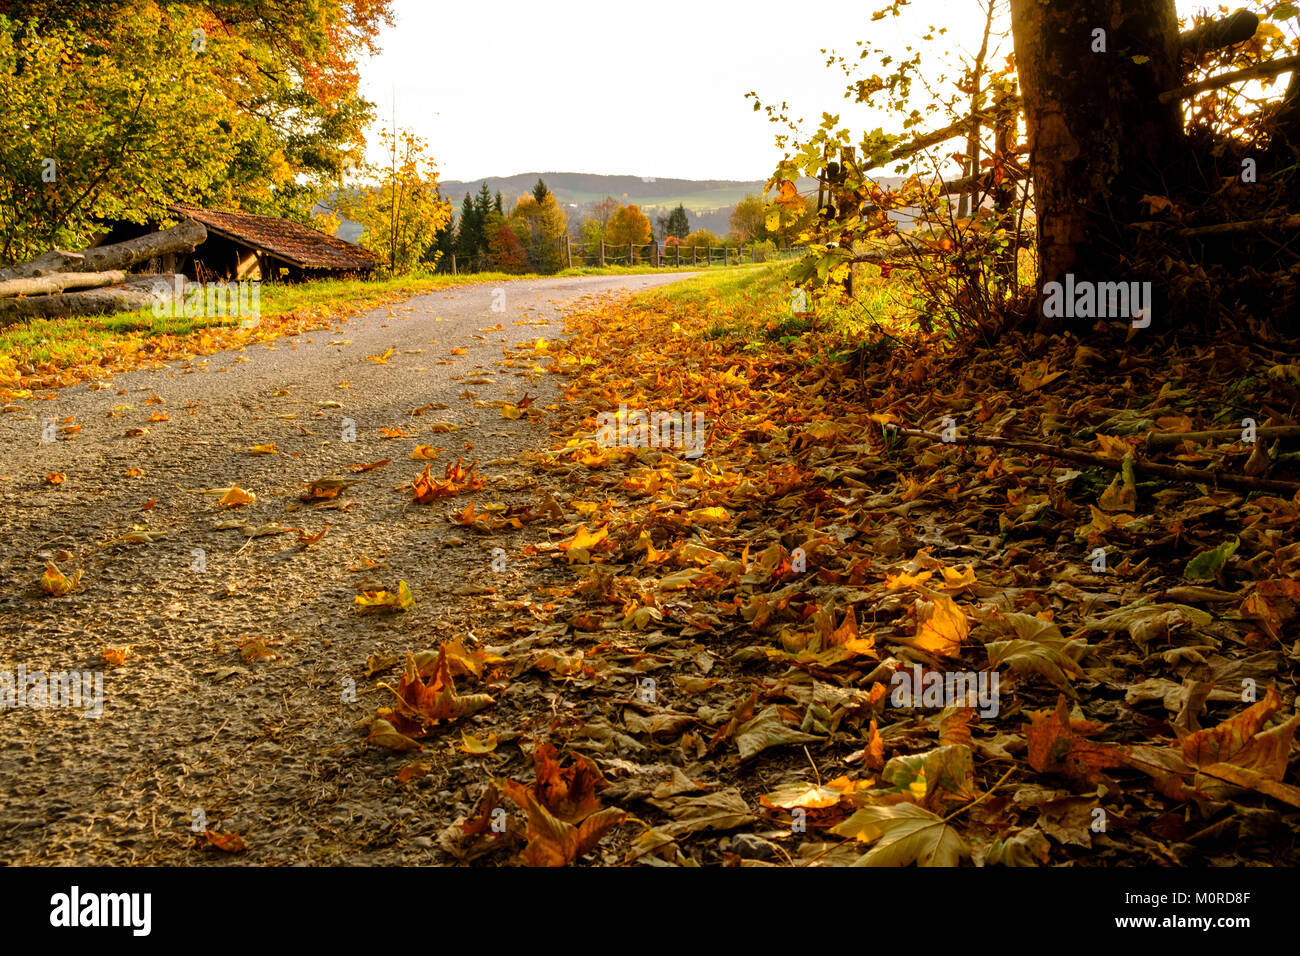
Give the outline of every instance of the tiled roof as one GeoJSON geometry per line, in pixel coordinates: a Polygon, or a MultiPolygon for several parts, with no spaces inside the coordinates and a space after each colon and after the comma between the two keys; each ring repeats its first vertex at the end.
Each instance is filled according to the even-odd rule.
{"type": "Polygon", "coordinates": [[[245,213],[210,210],[177,202],[167,207],[175,214],[190,217],[202,223],[211,231],[272,254],[301,268],[313,269],[368,271],[376,267],[379,261],[369,250],[291,220],[245,213]]]}

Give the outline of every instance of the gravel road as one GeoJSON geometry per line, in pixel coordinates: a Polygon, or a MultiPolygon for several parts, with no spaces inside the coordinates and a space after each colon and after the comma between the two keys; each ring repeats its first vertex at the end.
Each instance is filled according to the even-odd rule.
{"type": "MultiPolygon", "coordinates": [[[[275,864],[439,862],[434,836],[478,795],[461,762],[442,758],[419,786],[395,786],[391,773],[406,757],[368,749],[354,725],[384,700],[365,670],[371,654],[401,654],[472,632],[495,541],[466,540],[446,518],[449,506],[416,507],[404,489],[425,464],[409,457],[420,443],[444,448],[432,469],[439,479],[446,461],[479,459],[488,484],[483,500],[535,500],[534,480],[511,459],[549,442],[545,421],[507,420],[493,403],[536,396],[539,410],[558,399],[557,378],[524,364],[502,365],[504,347],[560,335],[565,310],[680,279],[675,275],[528,280],[448,289],[366,313],[335,328],[113,377],[109,387],[80,385],[0,416],[0,502],[5,546],[0,555],[0,680],[26,670],[29,699],[36,672],[90,674],[81,707],[0,706],[0,862],[14,864],[275,864]],[[396,586],[401,579],[413,590],[418,607],[410,614],[357,615],[352,602],[361,589],[396,586]],[[359,479],[335,501],[301,502],[304,483],[330,475],[359,479]],[[83,570],[79,588],[62,597],[47,596],[36,585],[49,559],[67,574],[83,570]],[[236,486],[257,494],[255,504],[228,510],[196,490],[236,486]],[[224,854],[201,837],[203,828],[242,835],[247,851],[224,854]],[[248,537],[234,522],[259,530],[276,524],[326,536],[305,548],[294,533],[248,537]],[[135,529],[162,533],[155,541],[105,544],[135,529]],[[103,650],[127,647],[126,663],[108,667],[103,650]],[[93,717],[96,675],[103,680],[102,713],[93,717]],[[349,467],[386,458],[392,464],[357,474],[349,467]],[[249,454],[248,448],[274,442],[277,454],[249,454]],[[403,437],[385,438],[380,429],[402,429],[403,437]]],[[[515,572],[500,596],[527,597],[530,584],[515,572]]]]}

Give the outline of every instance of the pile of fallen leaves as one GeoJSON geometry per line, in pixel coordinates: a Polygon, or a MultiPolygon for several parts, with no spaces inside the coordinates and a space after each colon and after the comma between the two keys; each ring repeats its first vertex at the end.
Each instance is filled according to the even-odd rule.
{"type": "MultiPolygon", "coordinates": [[[[717,318],[697,303],[654,297],[579,313],[550,352],[568,387],[548,417],[557,444],[533,463],[544,504],[528,511],[531,555],[549,584],[477,628],[492,661],[460,672],[495,695],[457,691],[447,648],[408,662],[394,702],[370,726],[375,742],[411,748],[471,713],[509,767],[513,747],[534,763],[532,784],[487,773],[477,809],[444,831],[439,845],[454,859],[557,865],[584,859],[664,865],[1149,864],[1296,862],[1300,796],[1293,767],[1297,646],[1292,628],[1300,598],[1300,496],[1146,479],[1142,461],[1295,480],[1300,471],[1284,442],[1188,438],[1147,449],[1146,436],[1236,427],[1244,417],[1265,428],[1292,424],[1300,369],[1229,342],[1160,354],[1085,346],[1070,338],[1008,338],[995,349],[946,350],[932,340],[848,348],[837,334],[771,343],[761,327],[733,340],[705,334],[717,318]],[[660,440],[640,448],[601,441],[601,425],[634,412],[702,412],[709,432],[702,456],[660,440]],[[1034,440],[1106,460],[1096,467],[1014,448],[955,444],[940,435],[1034,440]]],[[[481,740],[463,729],[462,753],[482,754],[481,740]]],[[[447,520],[474,527],[473,503],[447,520]]],[[[470,472],[446,475],[454,495],[470,472]]]]}

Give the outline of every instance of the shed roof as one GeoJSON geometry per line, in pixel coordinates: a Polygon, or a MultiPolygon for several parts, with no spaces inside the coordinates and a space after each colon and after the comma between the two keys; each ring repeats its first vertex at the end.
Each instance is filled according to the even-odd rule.
{"type": "Polygon", "coordinates": [[[377,256],[362,247],[291,220],[239,212],[217,211],[175,202],[167,207],[175,214],[190,217],[200,222],[212,232],[269,253],[300,268],[309,269],[369,271],[378,265],[377,256]]]}

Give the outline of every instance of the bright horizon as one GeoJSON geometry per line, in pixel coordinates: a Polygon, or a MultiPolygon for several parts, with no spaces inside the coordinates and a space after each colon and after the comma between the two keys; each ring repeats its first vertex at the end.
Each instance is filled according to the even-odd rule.
{"type": "MultiPolygon", "coordinates": [[[[788,4],[758,0],[738,9],[722,4],[697,4],[688,15],[649,15],[591,0],[541,5],[502,0],[440,8],[423,0],[395,0],[396,24],[380,34],[380,54],[360,60],[361,93],[376,105],[377,119],[369,134],[369,159],[381,160],[377,131],[395,120],[426,140],[443,180],[469,181],[550,172],[705,180],[759,181],[768,179],[780,156],[773,139],[783,128],[769,121],[744,94],[753,90],[765,104],[786,101],[805,129],[815,128],[823,111],[839,114],[849,129],[899,131],[897,115],[843,98],[846,76],[820,50],[854,56],[859,41],[884,48],[897,59],[908,55],[908,44],[958,67],[957,54],[973,60],[982,34],[985,13],[979,0],[915,0],[900,17],[871,22],[870,7],[854,0],[825,0],[815,18],[790,16],[788,4]],[[919,40],[929,26],[948,28],[933,44],[919,40]]],[[[993,31],[1009,30],[1008,6],[1002,1],[993,31]]],[[[1206,4],[1176,0],[1180,16],[1191,16],[1206,4]]],[[[1011,53],[1010,37],[992,45],[998,58],[1011,53]]]]}
{"type": "Polygon", "coordinates": [[[377,129],[391,124],[395,92],[397,124],[425,138],[443,180],[479,180],[531,172],[566,172],[665,178],[751,181],[768,179],[780,156],[773,139],[779,129],[744,96],[753,89],[766,102],[789,101],[793,114],[815,126],[823,111],[838,112],[861,127],[887,124],[888,115],[843,99],[843,72],[826,66],[822,47],[850,54],[860,38],[899,52],[931,23],[950,27],[945,38],[973,39],[972,58],[984,23],[978,2],[970,2],[873,24],[860,1],[826,0],[815,19],[790,18],[788,5],[766,2],[746,4],[743,17],[728,5],[697,5],[683,15],[647,16],[587,0],[540,6],[505,0],[442,8],[415,0],[396,0],[396,25],[380,34],[381,54],[360,61],[362,94],[376,104],[377,120],[370,139],[370,158],[378,161],[377,129]],[[411,64],[427,64],[427,73],[413,71],[411,64]]]}

